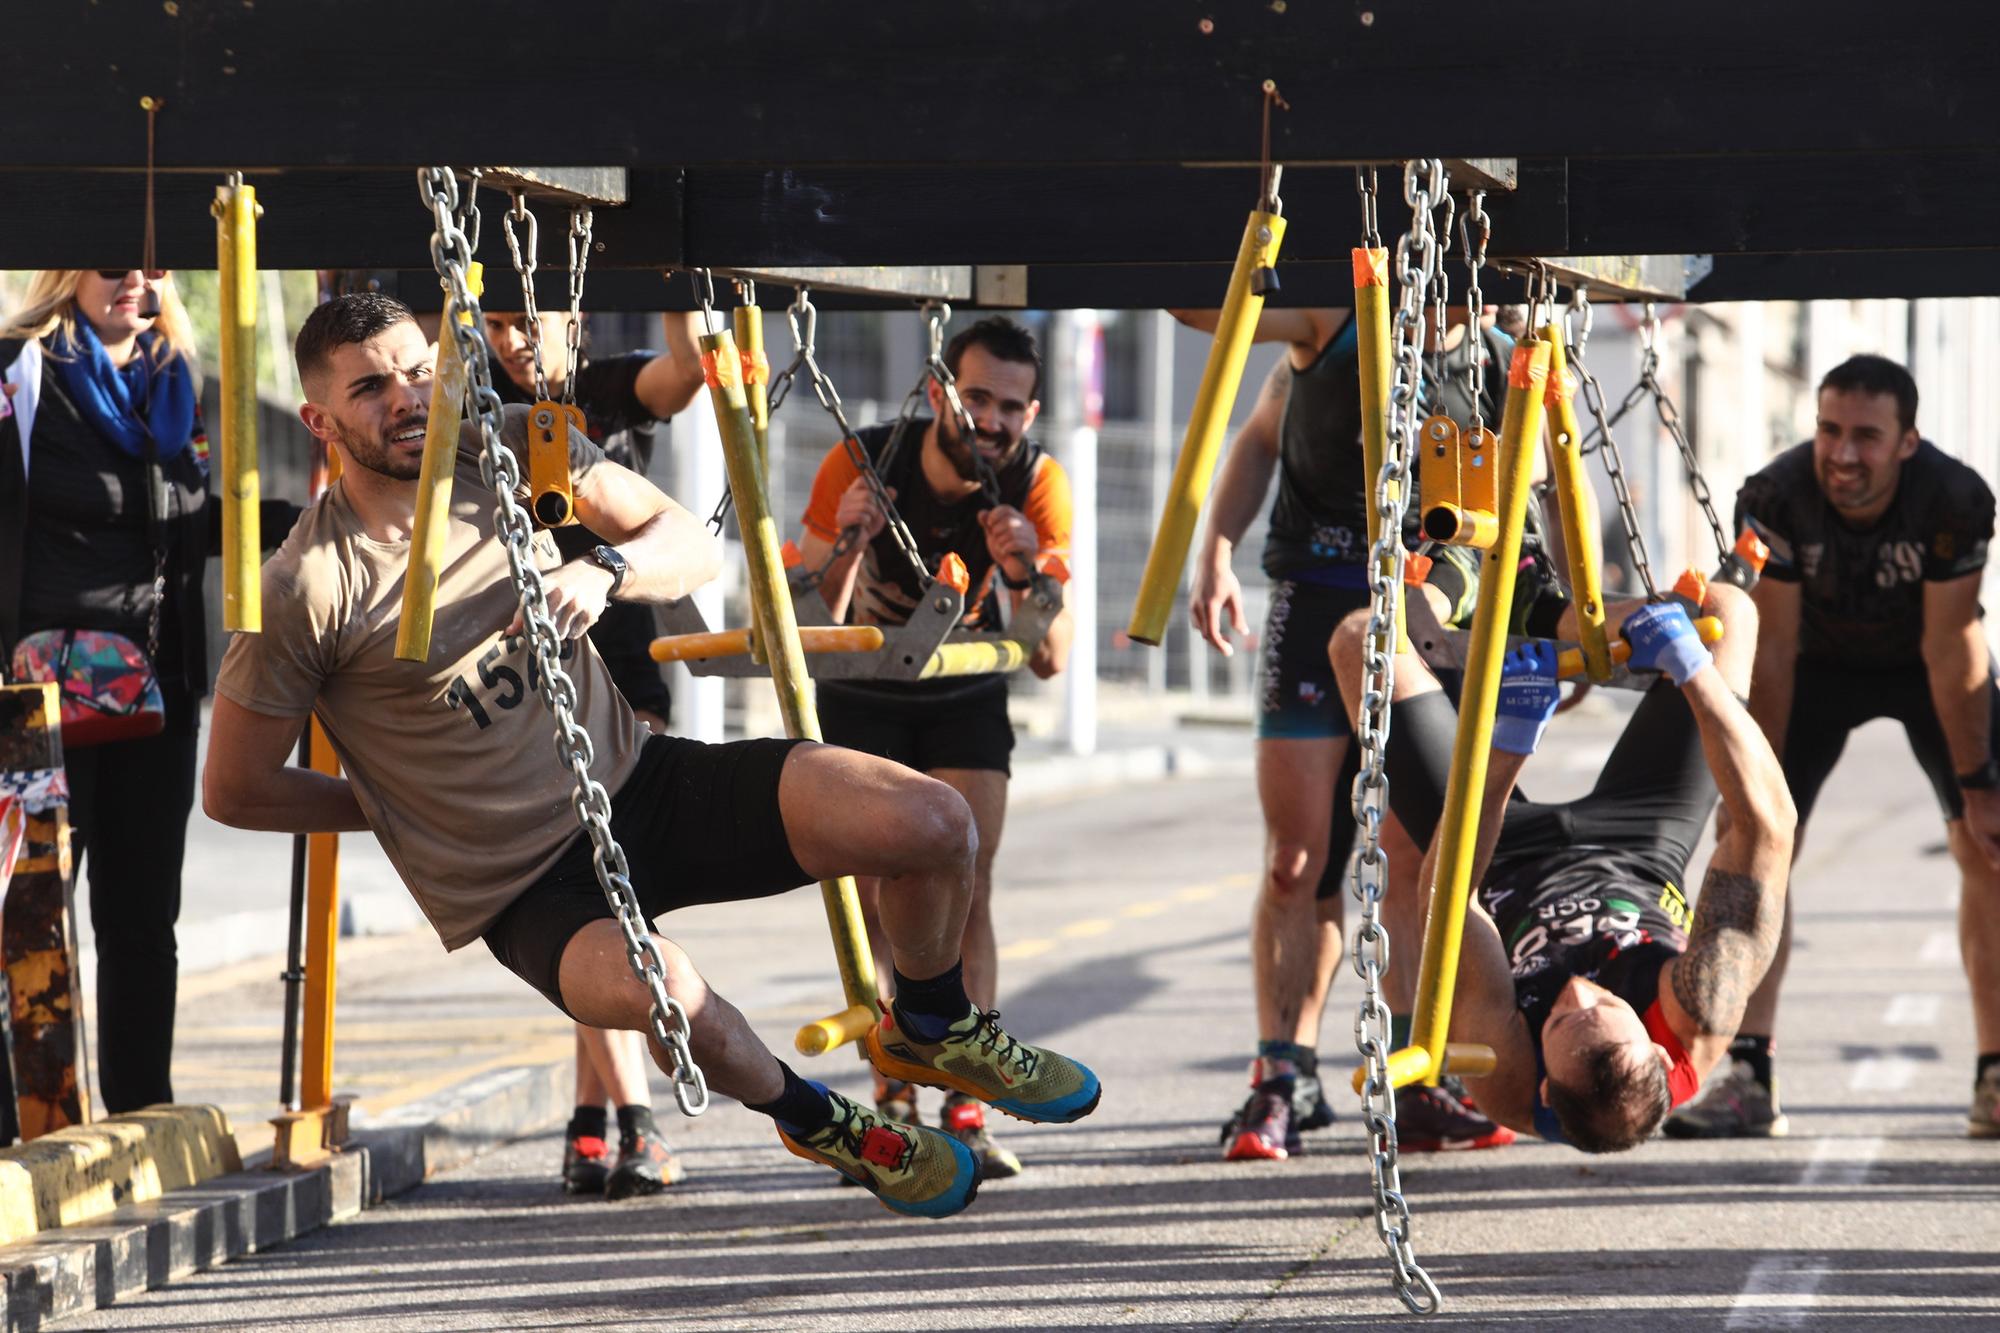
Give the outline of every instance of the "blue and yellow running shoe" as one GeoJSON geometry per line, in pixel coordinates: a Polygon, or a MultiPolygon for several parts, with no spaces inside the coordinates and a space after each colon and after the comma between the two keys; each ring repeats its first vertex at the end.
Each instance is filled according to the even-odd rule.
{"type": "Polygon", "coordinates": [[[1087,1117],[1099,1103],[1102,1086],[1090,1069],[1055,1052],[1023,1044],[1000,1028],[997,1011],[981,1011],[974,1006],[937,1041],[923,1042],[898,1025],[893,1004],[866,1039],[869,1056],[878,1072],[887,1077],[960,1091],[1023,1121],[1065,1123],[1087,1117]]]}
{"type": "Polygon", "coordinates": [[[778,1132],[786,1148],[796,1156],[829,1166],[873,1193],[886,1208],[905,1215],[940,1218],[957,1213],[973,1202],[980,1182],[980,1167],[969,1148],[947,1134],[894,1121],[837,1093],[828,1092],[834,1120],[817,1131],[796,1136],[781,1125],[778,1132]]]}

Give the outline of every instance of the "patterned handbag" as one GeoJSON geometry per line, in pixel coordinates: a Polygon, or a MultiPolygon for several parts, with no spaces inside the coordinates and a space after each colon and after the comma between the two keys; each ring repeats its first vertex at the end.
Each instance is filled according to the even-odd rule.
{"type": "Polygon", "coordinates": [[[164,704],[157,678],[145,652],[125,636],[107,631],[60,629],[30,633],[16,645],[12,661],[12,679],[24,682],[58,682],[62,744],[66,749],[147,737],[160,733],[164,726],[164,704]]]}

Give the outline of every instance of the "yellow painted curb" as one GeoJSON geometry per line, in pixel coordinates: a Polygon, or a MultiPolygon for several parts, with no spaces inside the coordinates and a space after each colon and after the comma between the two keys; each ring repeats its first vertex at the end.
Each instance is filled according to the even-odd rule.
{"type": "Polygon", "coordinates": [[[226,1116],[219,1108],[203,1105],[159,1105],[86,1125],[66,1128],[0,1152],[0,1244],[22,1239],[41,1231],[92,1220],[128,1203],[141,1202],[242,1169],[238,1147],[226,1116]]]}

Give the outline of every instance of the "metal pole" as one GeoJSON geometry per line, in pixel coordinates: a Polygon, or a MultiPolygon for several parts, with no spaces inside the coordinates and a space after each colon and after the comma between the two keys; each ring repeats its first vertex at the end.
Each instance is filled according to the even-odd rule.
{"type": "Polygon", "coordinates": [[[259,212],[253,187],[243,184],[240,175],[232,175],[217,191],[211,211],[217,221],[220,368],[221,372],[220,469],[222,485],[223,590],[223,625],[229,631],[256,632],[261,629],[261,584],[258,445],[256,434],[256,336],[257,314],[256,222],[259,212]]]}
{"type": "MultiPolygon", "coordinates": [[[[308,858],[308,835],[294,834],[292,840],[292,863],[285,967],[280,976],[283,987],[284,1004],[279,1103],[287,1111],[298,1110],[297,1087],[298,1032],[305,975],[302,958],[308,858]]],[[[297,767],[311,768],[311,732],[309,728],[301,734],[297,750],[297,767]]]]}
{"type": "MultiPolygon", "coordinates": [[[[450,506],[467,381],[467,369],[458,356],[455,340],[440,330],[413,529],[395,655],[400,660],[423,662],[429,654],[436,589],[450,517],[450,506]]],[[[468,284],[475,299],[481,294],[481,267],[475,262],[468,266],[468,284]]],[[[444,318],[469,322],[470,312],[448,308],[444,318]]]]}
{"type": "MultiPolygon", "coordinates": [[[[1352,252],[1358,366],[1364,457],[1364,478],[1379,478],[1388,450],[1388,415],[1394,363],[1388,278],[1389,251],[1380,247],[1355,247],[1352,252]]],[[[1369,549],[1379,541],[1381,517],[1374,502],[1367,508],[1369,549]]],[[[1398,648],[1408,648],[1403,607],[1399,600],[1396,608],[1398,648]]]]}
{"type": "Polygon", "coordinates": [[[1574,607],[1577,614],[1579,640],[1588,677],[1598,683],[1609,679],[1612,672],[1601,583],[1602,562],[1594,494],[1580,451],[1582,437],[1574,409],[1575,382],[1567,370],[1565,348],[1559,323],[1551,320],[1543,335],[1550,354],[1545,406],[1554,445],[1554,475],[1574,607]]]}

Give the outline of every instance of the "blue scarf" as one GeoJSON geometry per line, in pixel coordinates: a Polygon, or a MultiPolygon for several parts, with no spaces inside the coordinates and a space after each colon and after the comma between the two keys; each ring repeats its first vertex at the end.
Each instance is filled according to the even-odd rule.
{"type": "Polygon", "coordinates": [[[164,366],[155,366],[153,353],[160,336],[152,332],[139,334],[137,350],[124,368],[114,366],[89,321],[78,317],[74,343],[59,330],[51,337],[55,355],[48,358],[68,395],[100,435],[131,457],[170,460],[187,451],[194,439],[196,406],[192,378],[184,358],[176,356],[164,366]]]}

